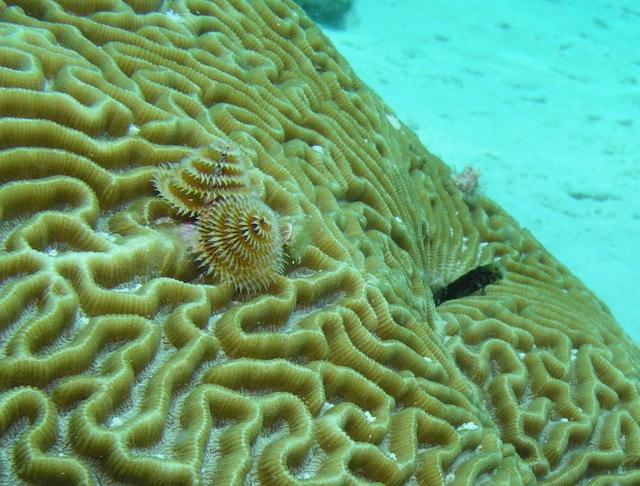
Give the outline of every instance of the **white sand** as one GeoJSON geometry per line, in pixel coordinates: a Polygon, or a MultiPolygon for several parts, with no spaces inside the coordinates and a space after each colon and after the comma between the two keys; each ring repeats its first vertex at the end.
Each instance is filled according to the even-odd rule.
{"type": "Polygon", "coordinates": [[[631,337],[640,343],[640,159],[640,4],[632,0],[600,2],[567,1],[445,0],[358,0],[344,30],[325,30],[362,79],[378,93],[419,136],[427,148],[458,170],[469,164],[481,171],[481,186],[485,194],[498,202],[606,303],[631,337]]]}

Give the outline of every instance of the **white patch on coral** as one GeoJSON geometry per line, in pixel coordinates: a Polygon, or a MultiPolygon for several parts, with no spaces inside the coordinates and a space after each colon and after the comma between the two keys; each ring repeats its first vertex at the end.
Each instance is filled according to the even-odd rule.
{"type": "Polygon", "coordinates": [[[392,460],[396,461],[398,460],[396,455],[392,452],[389,452],[389,456],[392,460]]]}
{"type": "Polygon", "coordinates": [[[397,130],[401,128],[401,124],[397,117],[393,116],[395,115],[387,114],[386,117],[390,123],[393,128],[397,130]]]}
{"type": "Polygon", "coordinates": [[[519,353],[518,351],[518,355],[521,359],[525,359],[524,358],[526,355],[527,354],[521,351],[519,353]]]}
{"type": "MultiPolygon", "coordinates": [[[[173,219],[170,217],[166,216],[162,216],[155,219],[153,221],[154,224],[169,224],[173,223],[173,219]]],[[[189,226],[193,226],[195,225],[187,224],[183,224],[185,225],[180,225],[180,227],[189,226]]]]}
{"type": "Polygon", "coordinates": [[[115,235],[106,232],[100,231],[101,232],[97,232],[97,235],[111,242],[115,241],[115,235]]]}
{"type": "Polygon", "coordinates": [[[58,251],[54,248],[48,248],[46,252],[48,255],[53,257],[58,256],[58,251]]]}
{"type": "Polygon", "coordinates": [[[367,421],[367,422],[371,423],[375,421],[375,417],[368,411],[365,411],[364,414],[365,418],[367,421]]]}
{"type": "Polygon", "coordinates": [[[455,474],[450,472],[445,477],[445,482],[448,483],[453,482],[455,478],[455,474]]]}
{"type": "Polygon", "coordinates": [[[139,131],[140,129],[137,125],[133,124],[130,124],[128,128],[128,134],[132,135],[136,135],[139,131]]]}
{"type": "Polygon", "coordinates": [[[422,358],[428,363],[429,363],[433,362],[432,358],[425,356],[422,358]]]}
{"type": "Polygon", "coordinates": [[[163,13],[163,14],[171,20],[177,23],[184,23],[185,21],[184,17],[177,13],[173,10],[169,9],[163,13]]]}
{"type": "Polygon", "coordinates": [[[141,288],[143,284],[139,283],[134,283],[136,284],[125,285],[118,287],[114,288],[113,291],[123,293],[131,293],[135,292],[141,288]]]}
{"type": "Polygon", "coordinates": [[[110,427],[117,427],[123,424],[123,420],[121,418],[117,417],[111,417],[108,422],[107,425],[110,427]]]}
{"type": "Polygon", "coordinates": [[[218,321],[221,317],[222,317],[223,313],[218,313],[210,316],[207,323],[207,328],[208,332],[213,332],[218,321]]]}
{"type": "Polygon", "coordinates": [[[563,418],[560,419],[560,422],[563,423],[567,423],[568,421],[568,419],[563,417],[563,418]]]}
{"type": "Polygon", "coordinates": [[[394,218],[397,222],[402,224],[403,222],[403,221],[400,217],[396,216],[394,218]]]}
{"type": "Polygon", "coordinates": [[[472,422],[467,422],[458,426],[457,429],[459,431],[467,431],[465,430],[472,431],[476,430],[480,427],[478,425],[472,422]]]}
{"type": "Polygon", "coordinates": [[[571,352],[571,361],[575,361],[575,360],[577,356],[578,350],[576,349],[572,349],[571,352]]]}
{"type": "Polygon", "coordinates": [[[464,236],[463,236],[462,240],[461,251],[463,252],[467,250],[468,248],[468,241],[469,241],[468,237],[464,236]]]}
{"type": "Polygon", "coordinates": [[[321,410],[321,414],[324,414],[333,408],[333,404],[326,402],[322,404],[321,410]]]}
{"type": "Polygon", "coordinates": [[[322,146],[318,145],[312,145],[311,148],[314,151],[320,154],[322,154],[324,153],[324,149],[322,146]]]}
{"type": "Polygon", "coordinates": [[[378,284],[379,279],[373,275],[369,273],[366,273],[364,277],[364,279],[367,284],[376,285],[378,284]]]}

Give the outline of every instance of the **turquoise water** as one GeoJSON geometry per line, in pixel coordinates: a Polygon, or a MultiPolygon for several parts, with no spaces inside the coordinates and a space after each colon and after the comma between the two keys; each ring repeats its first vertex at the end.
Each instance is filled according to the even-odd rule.
{"type": "Polygon", "coordinates": [[[533,2],[521,1],[372,1],[358,0],[340,29],[326,26],[325,31],[364,81],[381,95],[401,120],[411,127],[431,151],[459,170],[469,164],[481,172],[481,189],[510,213],[607,304],[631,338],[640,343],[640,285],[640,199],[637,188],[640,177],[640,5],[636,2],[600,2],[558,1],[533,2]]]}

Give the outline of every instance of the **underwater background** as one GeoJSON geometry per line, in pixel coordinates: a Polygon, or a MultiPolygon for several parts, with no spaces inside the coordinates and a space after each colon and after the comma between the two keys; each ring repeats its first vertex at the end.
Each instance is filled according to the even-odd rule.
{"type": "Polygon", "coordinates": [[[640,343],[640,197],[637,190],[640,179],[640,3],[629,1],[583,1],[423,0],[356,0],[339,26],[324,24],[324,30],[364,82],[377,91],[400,119],[416,132],[428,149],[458,171],[469,165],[480,173],[480,190],[504,208],[608,305],[617,320],[634,340],[640,343]]]}

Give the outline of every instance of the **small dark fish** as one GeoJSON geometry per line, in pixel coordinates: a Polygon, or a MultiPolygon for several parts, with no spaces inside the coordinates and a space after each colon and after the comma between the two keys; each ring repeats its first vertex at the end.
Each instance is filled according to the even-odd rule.
{"type": "Polygon", "coordinates": [[[480,291],[484,291],[485,287],[498,281],[503,277],[503,269],[499,263],[494,262],[484,265],[482,265],[473,269],[434,293],[434,301],[437,306],[446,301],[460,298],[471,295],[480,291]]]}

